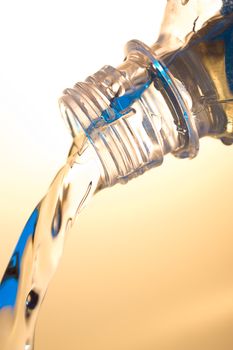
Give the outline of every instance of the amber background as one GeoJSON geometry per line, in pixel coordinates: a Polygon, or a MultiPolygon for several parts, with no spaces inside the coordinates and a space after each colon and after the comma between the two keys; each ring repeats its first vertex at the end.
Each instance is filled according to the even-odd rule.
{"type": "MultiPolygon", "coordinates": [[[[125,185],[102,191],[80,216],[66,243],[65,253],[57,273],[51,284],[40,314],[36,335],[35,350],[62,350],[67,348],[85,350],[155,350],[233,350],[233,239],[232,208],[233,148],[224,146],[216,140],[202,140],[199,156],[193,160],[178,160],[169,155],[162,166],[125,185]]],[[[130,38],[138,38],[149,44],[154,43],[163,11],[164,1],[134,1],[110,3],[106,0],[78,2],[73,0],[37,3],[24,0],[5,3],[0,14],[0,121],[1,196],[0,207],[1,218],[0,275],[3,271],[21,230],[32,209],[45,193],[51,180],[64,161],[70,144],[69,135],[59,116],[56,100],[63,88],[83,79],[107,63],[116,65],[123,59],[122,46],[130,38]]]]}

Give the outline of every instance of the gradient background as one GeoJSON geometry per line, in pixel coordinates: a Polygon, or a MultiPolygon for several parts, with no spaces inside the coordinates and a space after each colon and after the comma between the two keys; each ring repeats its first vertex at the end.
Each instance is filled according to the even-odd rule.
{"type": "MultiPolygon", "coordinates": [[[[201,142],[200,154],[193,160],[178,160],[168,155],[162,167],[155,169],[123,186],[119,185],[98,194],[89,206],[80,216],[67,241],[63,259],[49,289],[41,311],[37,328],[35,350],[71,349],[90,350],[198,350],[233,350],[233,214],[232,210],[233,148],[224,146],[216,140],[206,139],[201,142]]],[[[154,42],[158,31],[165,2],[155,0],[112,2],[106,0],[92,1],[17,1],[1,2],[0,21],[0,143],[1,176],[0,191],[1,238],[0,253],[0,276],[4,270],[19,235],[32,209],[46,192],[53,177],[65,160],[71,141],[68,133],[60,117],[56,101],[63,89],[93,73],[105,64],[119,65],[123,58],[123,44],[134,37],[150,44],[154,42]]]]}

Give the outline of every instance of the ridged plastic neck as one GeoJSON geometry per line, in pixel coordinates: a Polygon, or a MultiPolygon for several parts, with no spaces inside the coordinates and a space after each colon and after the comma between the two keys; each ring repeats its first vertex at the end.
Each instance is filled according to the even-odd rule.
{"type": "Polygon", "coordinates": [[[126,51],[126,60],[116,69],[110,66],[106,66],[93,75],[87,78],[85,82],[76,84],[73,89],[66,89],[60,101],[62,114],[69,126],[74,137],[84,132],[94,147],[103,167],[105,176],[105,186],[110,186],[118,182],[125,182],[152,167],[160,165],[163,160],[164,154],[171,152],[180,157],[194,157],[198,150],[198,137],[196,129],[186,104],[175,83],[166,68],[157,60],[145,45],[137,41],[132,41],[127,44],[126,51]]]}

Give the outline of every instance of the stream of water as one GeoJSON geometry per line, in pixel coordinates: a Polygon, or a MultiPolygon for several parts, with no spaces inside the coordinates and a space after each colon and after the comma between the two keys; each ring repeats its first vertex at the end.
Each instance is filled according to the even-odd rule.
{"type": "Polygon", "coordinates": [[[65,166],[58,172],[49,189],[47,194],[35,208],[27,222],[19,239],[0,284],[0,350],[32,350],[34,346],[34,337],[35,327],[39,309],[45,295],[49,283],[55,272],[63,252],[64,244],[66,237],[78,214],[98,189],[101,183],[101,168],[97,156],[87,140],[81,144],[79,149],[73,144],[65,166]]]}

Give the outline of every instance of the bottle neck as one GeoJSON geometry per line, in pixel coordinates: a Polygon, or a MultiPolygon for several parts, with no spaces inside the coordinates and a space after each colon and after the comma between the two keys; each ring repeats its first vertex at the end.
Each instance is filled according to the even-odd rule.
{"type": "Polygon", "coordinates": [[[177,73],[182,72],[181,66],[176,65],[168,66],[158,58],[152,50],[139,41],[130,41],[126,47],[126,60],[116,69],[110,66],[105,66],[95,74],[87,78],[85,82],[76,84],[73,89],[66,89],[60,103],[62,114],[68,124],[75,141],[87,138],[95,149],[103,168],[103,187],[110,186],[118,182],[125,182],[151,168],[161,164],[165,154],[172,153],[179,158],[195,157],[199,148],[199,138],[209,134],[211,128],[208,116],[204,115],[198,119],[193,112],[193,102],[195,98],[191,97],[192,91],[187,89],[183,79],[177,73]]]}

